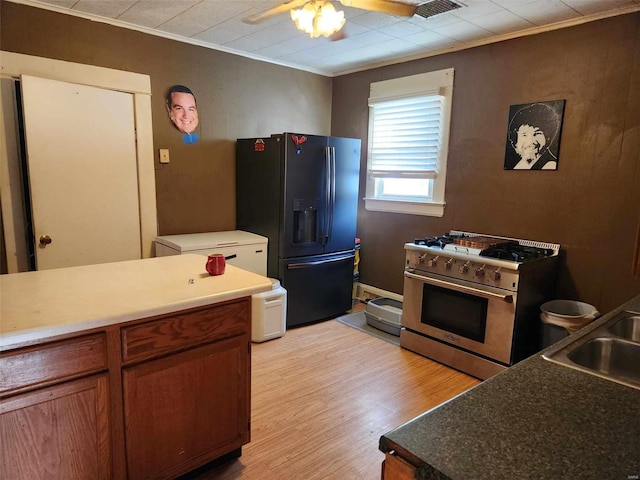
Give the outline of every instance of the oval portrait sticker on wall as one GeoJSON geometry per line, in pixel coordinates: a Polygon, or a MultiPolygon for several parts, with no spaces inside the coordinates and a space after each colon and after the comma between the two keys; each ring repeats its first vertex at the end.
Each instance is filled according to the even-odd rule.
{"type": "Polygon", "coordinates": [[[168,90],[166,96],[166,106],[169,117],[173,124],[183,135],[183,142],[187,144],[192,144],[198,142],[198,134],[194,132],[198,126],[199,121],[196,98],[194,93],[187,87],[183,85],[173,85],[168,90]]]}

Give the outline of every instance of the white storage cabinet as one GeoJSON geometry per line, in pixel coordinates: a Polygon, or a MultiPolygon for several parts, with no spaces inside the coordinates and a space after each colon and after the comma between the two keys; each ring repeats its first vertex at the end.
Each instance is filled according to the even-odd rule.
{"type": "Polygon", "coordinates": [[[267,271],[267,254],[268,238],[256,234],[238,230],[230,231],[158,236],[155,242],[157,257],[193,253],[200,254],[204,256],[215,253],[223,254],[229,264],[245,270],[265,276],[267,271]]]}

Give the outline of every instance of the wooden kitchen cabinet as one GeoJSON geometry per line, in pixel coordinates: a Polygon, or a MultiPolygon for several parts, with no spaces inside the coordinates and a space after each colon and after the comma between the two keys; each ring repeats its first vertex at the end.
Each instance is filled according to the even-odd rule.
{"type": "Polygon", "coordinates": [[[58,478],[67,480],[106,479],[111,477],[108,381],[106,373],[42,388],[0,400],[0,440],[2,455],[0,462],[0,478],[14,480],[21,479],[28,480],[58,478]]]}
{"type": "Polygon", "coordinates": [[[129,368],[123,372],[123,388],[128,471],[130,479],[161,478],[172,478],[240,447],[249,440],[248,415],[246,410],[248,377],[247,341],[242,335],[129,368]]]}
{"type": "Polygon", "coordinates": [[[108,376],[104,373],[96,374],[107,369],[106,340],[102,333],[5,352],[0,355],[0,443],[1,447],[0,478],[29,480],[50,478],[79,479],[108,479],[111,475],[109,400],[108,376]]]}
{"type": "Polygon", "coordinates": [[[237,453],[250,438],[250,331],[251,307],[249,297],[109,326],[100,331],[51,342],[6,351],[0,354],[0,479],[106,479],[125,476],[130,479],[170,479],[227,454],[237,453]]]}
{"type": "Polygon", "coordinates": [[[251,296],[272,289],[270,280],[230,265],[222,276],[207,275],[202,255],[181,255],[5,275],[0,275],[0,288],[2,292],[0,332],[0,478],[39,480],[174,478],[220,457],[237,457],[250,438],[250,362],[251,296]]]}
{"type": "Polygon", "coordinates": [[[239,448],[249,441],[250,369],[249,357],[250,305],[247,299],[165,317],[123,329],[123,358],[132,364],[123,368],[122,374],[127,470],[130,479],[173,478],[239,448]]]}

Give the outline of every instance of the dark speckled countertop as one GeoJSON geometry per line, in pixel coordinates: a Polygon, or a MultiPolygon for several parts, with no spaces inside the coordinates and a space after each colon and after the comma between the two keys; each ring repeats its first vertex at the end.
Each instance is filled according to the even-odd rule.
{"type": "MultiPolygon", "coordinates": [[[[637,480],[640,476],[640,390],[574,370],[545,360],[539,353],[523,361],[436,408],[380,437],[380,449],[384,452],[394,451],[417,466],[417,479],[481,480],[560,479],[606,479],[637,480]]],[[[573,339],[596,328],[619,312],[627,310],[640,312],[640,295],[553,346],[569,343],[573,339]]]]}

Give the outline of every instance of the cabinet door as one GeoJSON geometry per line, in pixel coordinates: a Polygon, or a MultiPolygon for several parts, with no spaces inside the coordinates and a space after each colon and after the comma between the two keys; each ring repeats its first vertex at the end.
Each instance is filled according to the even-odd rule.
{"type": "Polygon", "coordinates": [[[382,465],[382,480],[411,480],[416,478],[416,471],[415,467],[398,456],[390,453],[387,453],[382,465]]]}
{"type": "Polygon", "coordinates": [[[58,478],[67,480],[82,479],[109,479],[111,474],[110,441],[108,403],[108,378],[104,374],[79,380],[71,381],[5,399],[0,402],[0,442],[1,446],[0,478],[33,480],[58,478]]]}
{"type": "Polygon", "coordinates": [[[130,479],[157,478],[172,478],[240,447],[249,441],[249,370],[248,335],[242,335],[123,369],[123,386],[127,465],[130,479]]]}

